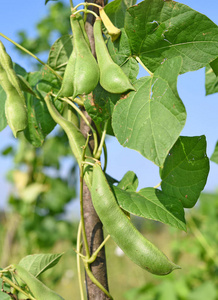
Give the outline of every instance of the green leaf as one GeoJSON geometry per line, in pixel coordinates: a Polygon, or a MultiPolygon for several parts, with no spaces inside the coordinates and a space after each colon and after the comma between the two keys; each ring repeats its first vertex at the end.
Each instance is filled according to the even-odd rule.
{"type": "Polygon", "coordinates": [[[18,74],[17,74],[20,85],[22,91],[29,93],[35,96],[36,97],[37,97],[36,93],[35,93],[30,85],[26,79],[22,76],[18,74]]]}
{"type": "MultiPolygon", "coordinates": [[[[57,92],[59,88],[59,82],[54,75],[47,71],[43,67],[42,71],[40,71],[28,74],[28,81],[30,85],[34,90],[41,97],[37,98],[30,94],[27,94],[26,99],[27,99],[28,121],[28,125],[24,132],[26,139],[35,147],[40,147],[43,143],[46,136],[53,130],[56,125],[49,112],[43,98],[48,92],[52,90],[55,92],[57,92]]],[[[57,100],[55,103],[57,110],[61,111],[63,106],[61,102],[57,100]]]]}
{"type": "Polygon", "coordinates": [[[188,300],[206,300],[204,299],[216,300],[217,298],[217,289],[214,283],[210,280],[205,282],[204,282],[199,286],[190,292],[189,297],[188,295],[188,300]]]}
{"type": "Polygon", "coordinates": [[[117,186],[119,188],[123,190],[134,191],[134,193],[137,189],[138,185],[138,179],[136,175],[133,171],[128,171],[123,177],[117,186]]]}
{"type": "Polygon", "coordinates": [[[138,63],[135,58],[132,57],[131,51],[128,38],[124,29],[122,29],[120,38],[114,42],[112,42],[110,38],[108,41],[108,44],[107,44],[110,55],[114,62],[120,66],[128,77],[129,77],[130,81],[136,80],[139,71],[139,67],[138,63]]]}
{"type": "Polygon", "coordinates": [[[166,195],[174,197],[180,200],[184,208],[189,208],[193,207],[196,203],[199,197],[200,193],[203,189],[206,183],[209,170],[209,160],[206,154],[206,140],[205,136],[187,137],[181,137],[177,141],[170,151],[167,157],[162,170],[161,175],[162,180],[161,185],[162,190],[166,195]]]}
{"type": "Polygon", "coordinates": [[[210,65],[213,70],[213,71],[217,77],[218,75],[218,58],[217,58],[211,62],[210,65]]]}
{"type": "Polygon", "coordinates": [[[56,0],[45,0],[45,5],[50,1],[58,1],[56,0]]]}
{"type": "Polygon", "coordinates": [[[48,138],[42,147],[42,155],[43,165],[51,167],[52,166],[58,169],[59,169],[60,164],[59,163],[61,156],[65,156],[69,154],[71,154],[72,155],[70,150],[67,137],[62,130],[59,134],[53,137],[48,138]]]}
{"type": "Polygon", "coordinates": [[[117,138],[121,145],[138,151],[144,156],[158,165],[162,166],[169,151],[178,138],[180,133],[184,126],[186,118],[186,113],[185,108],[177,93],[176,87],[177,79],[182,63],[181,58],[178,57],[173,59],[167,60],[156,70],[152,77],[146,77],[138,79],[135,84],[136,92],[131,92],[122,99],[117,102],[112,117],[112,127],[117,138]]]}
{"type": "Polygon", "coordinates": [[[120,206],[126,211],[132,214],[149,219],[155,220],[186,231],[186,228],[184,214],[184,210],[182,204],[176,199],[165,194],[161,191],[157,189],[151,188],[146,188],[142,189],[138,192],[128,191],[123,190],[118,187],[114,186],[113,190],[120,206]]]}
{"type": "Polygon", "coordinates": [[[35,182],[33,182],[25,187],[25,188],[20,191],[20,196],[24,202],[28,203],[32,203],[37,201],[38,196],[42,193],[47,191],[48,190],[48,186],[46,184],[35,182]]]}
{"type": "Polygon", "coordinates": [[[213,94],[218,92],[218,78],[215,74],[213,70],[210,66],[211,65],[207,65],[205,69],[205,83],[206,95],[208,95],[213,94]]]}
{"type": "Polygon", "coordinates": [[[41,129],[36,116],[35,104],[40,101],[40,100],[31,95],[27,96],[27,103],[28,121],[28,125],[24,132],[26,139],[35,147],[39,147],[43,144],[44,140],[44,136],[41,129]]]}
{"type": "Polygon", "coordinates": [[[13,62],[13,68],[17,75],[19,75],[23,77],[26,77],[27,76],[27,72],[26,71],[23,67],[18,64],[13,62]]]}
{"type": "Polygon", "coordinates": [[[158,299],[161,300],[177,300],[178,298],[175,289],[175,283],[172,281],[166,280],[157,286],[157,290],[159,295],[158,299]]]}
{"type": "Polygon", "coordinates": [[[152,0],[145,0],[140,3],[128,9],[126,14],[125,23],[125,29],[129,38],[130,45],[132,50],[132,54],[138,56],[147,68],[153,73],[164,60],[180,55],[183,59],[183,64],[180,72],[183,73],[196,70],[202,68],[213,60],[218,56],[218,27],[206,16],[198,12],[183,4],[174,1],[152,0]]]}
{"type": "Polygon", "coordinates": [[[59,253],[55,254],[39,254],[29,255],[25,257],[20,260],[19,265],[20,265],[28,271],[34,276],[37,277],[47,270],[53,267],[57,264],[64,253],[59,253]]]}
{"type": "Polygon", "coordinates": [[[217,141],[214,151],[211,157],[210,156],[210,160],[218,164],[218,141],[217,141]]]}
{"type": "Polygon", "coordinates": [[[47,62],[50,67],[56,71],[61,75],[63,75],[68,61],[71,54],[73,50],[73,36],[68,34],[62,36],[58,39],[55,42],[52,46],[49,53],[48,62],[47,62]]]}
{"type": "Polygon", "coordinates": [[[11,300],[12,298],[7,294],[1,291],[0,292],[0,300],[11,300]]]}
{"type": "Polygon", "coordinates": [[[70,200],[74,198],[76,193],[75,191],[75,187],[69,185],[67,181],[59,178],[55,178],[49,177],[51,178],[47,178],[46,183],[50,188],[47,192],[42,195],[42,198],[39,204],[39,206],[48,209],[46,210],[50,210],[50,213],[55,213],[55,214],[64,212],[64,207],[70,200]]]}
{"type": "Polygon", "coordinates": [[[119,28],[123,28],[124,26],[125,16],[127,8],[135,4],[136,2],[136,0],[116,0],[107,4],[104,8],[105,11],[108,16],[114,25],[119,28]]]}
{"type": "Polygon", "coordinates": [[[85,108],[92,119],[98,124],[99,124],[108,120],[111,118],[115,103],[120,99],[120,94],[113,94],[106,91],[98,84],[94,91],[93,92],[93,98],[88,96],[86,98],[84,103],[85,107],[85,108]]]}

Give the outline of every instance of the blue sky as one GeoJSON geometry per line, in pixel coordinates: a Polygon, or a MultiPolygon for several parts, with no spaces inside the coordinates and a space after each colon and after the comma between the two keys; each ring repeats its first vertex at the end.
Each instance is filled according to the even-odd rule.
{"type": "MultiPolygon", "coordinates": [[[[204,78],[204,69],[184,74],[178,77],[178,91],[187,111],[187,122],[181,134],[189,136],[206,135],[208,147],[207,148],[208,156],[211,156],[218,138],[218,94],[205,97],[204,78]]],[[[26,30],[29,36],[34,37],[36,33],[35,28],[37,21],[46,15],[48,10],[48,5],[44,6],[44,0],[0,0],[0,31],[12,39],[18,41],[16,33],[21,30],[26,30]]],[[[158,167],[135,151],[123,147],[117,142],[115,138],[109,138],[107,142],[108,148],[108,156],[109,162],[107,171],[110,175],[120,179],[129,170],[134,171],[139,178],[139,188],[150,186],[154,186],[160,181],[158,167]]],[[[181,2],[206,15],[214,22],[218,24],[218,0],[181,0],[181,2]]],[[[10,159],[0,157],[0,190],[1,188],[0,209],[5,202],[10,187],[4,178],[5,174],[12,164],[10,159]]],[[[21,65],[28,71],[30,71],[30,63],[33,59],[24,58],[14,51],[13,45],[9,42],[0,37],[13,61],[17,62],[21,65]]],[[[218,185],[218,167],[215,163],[211,162],[211,168],[207,184],[204,191],[214,191],[218,185]]],[[[0,133],[0,150],[15,142],[8,127],[0,133]]],[[[143,71],[139,74],[142,76],[147,75],[143,71]]],[[[41,58],[46,61],[46,57],[41,58]]]]}

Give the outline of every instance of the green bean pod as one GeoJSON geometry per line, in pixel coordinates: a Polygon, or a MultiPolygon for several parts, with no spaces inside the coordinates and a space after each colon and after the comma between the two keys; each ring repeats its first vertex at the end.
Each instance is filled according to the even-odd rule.
{"type": "Polygon", "coordinates": [[[170,273],[175,269],[179,269],[180,267],[176,265],[167,258],[163,252],[162,252],[142,235],[134,226],[119,206],[111,190],[100,165],[96,163],[93,168],[93,179],[91,193],[93,204],[96,211],[105,228],[115,242],[132,261],[144,269],[156,275],[165,275],[170,273]]]}
{"type": "Polygon", "coordinates": [[[71,15],[71,25],[73,33],[73,51],[70,57],[65,71],[63,80],[61,88],[57,96],[70,97],[72,96],[74,98],[79,95],[88,94],[95,89],[99,80],[99,68],[97,63],[86,41],[78,20],[75,15],[71,15]]]}
{"type": "Polygon", "coordinates": [[[95,44],[95,49],[98,62],[100,70],[100,83],[103,88],[107,91],[111,93],[123,93],[130,90],[135,90],[128,78],[121,68],[113,61],[109,53],[102,35],[101,22],[101,18],[96,18],[93,30],[94,34],[95,44]]]}
{"type": "Polygon", "coordinates": [[[65,300],[62,297],[52,290],[50,289],[46,286],[39,280],[29,272],[25,269],[19,265],[13,265],[11,266],[15,269],[14,271],[17,276],[27,285],[32,294],[36,299],[37,300],[65,300]]]}
{"type": "Polygon", "coordinates": [[[10,127],[15,137],[17,137],[17,133],[25,129],[27,125],[27,110],[24,96],[20,87],[19,80],[14,70],[13,71],[13,66],[12,61],[9,55],[8,55],[2,42],[0,40],[0,84],[3,88],[7,96],[5,106],[5,112],[8,124],[10,127]]]}
{"type": "Polygon", "coordinates": [[[77,12],[76,17],[79,23],[84,37],[86,42],[87,42],[88,45],[91,50],[90,42],[87,34],[87,33],[85,29],[85,26],[83,18],[79,12],[78,14],[77,12]]]}

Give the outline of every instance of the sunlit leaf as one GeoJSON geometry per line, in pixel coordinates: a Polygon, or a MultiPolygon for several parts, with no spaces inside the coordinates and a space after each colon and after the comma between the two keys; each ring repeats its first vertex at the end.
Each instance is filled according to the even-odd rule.
{"type": "Polygon", "coordinates": [[[145,0],[128,9],[126,14],[125,23],[125,29],[128,36],[133,55],[139,56],[141,60],[150,71],[153,73],[164,60],[180,55],[183,59],[183,63],[180,72],[183,73],[199,69],[203,67],[215,59],[218,55],[218,27],[206,16],[181,3],[174,1],[152,0],[145,0]]]}
{"type": "Polygon", "coordinates": [[[57,264],[64,253],[59,253],[55,254],[39,254],[29,255],[21,259],[20,263],[19,261],[19,265],[20,265],[28,271],[34,276],[36,277],[38,276],[47,270],[53,267],[57,264]]]}
{"type": "Polygon", "coordinates": [[[118,101],[115,106],[112,118],[112,125],[116,136],[121,145],[138,151],[144,156],[159,166],[163,165],[165,159],[169,151],[178,138],[180,133],[184,126],[186,118],[186,113],[185,108],[177,93],[176,87],[177,79],[182,63],[181,58],[177,57],[166,61],[158,68],[152,77],[144,77],[137,80],[135,84],[136,92],[131,92],[118,101]]]}

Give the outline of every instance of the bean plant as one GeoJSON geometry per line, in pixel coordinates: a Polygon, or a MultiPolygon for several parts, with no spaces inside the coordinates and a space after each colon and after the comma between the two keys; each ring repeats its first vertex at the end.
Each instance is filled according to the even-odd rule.
{"type": "MultiPolygon", "coordinates": [[[[179,75],[205,67],[210,70],[209,74],[217,75],[218,39],[218,27],[206,16],[181,3],[169,0],[144,0],[137,4],[132,0],[115,0],[107,4],[94,2],[87,2],[76,5],[70,0],[69,5],[69,18],[72,34],[64,35],[57,39],[52,46],[46,64],[32,53],[2,33],[0,35],[40,62],[42,66],[40,71],[18,74],[1,38],[0,45],[0,79],[1,131],[9,124],[15,138],[22,136],[35,147],[41,147],[46,137],[58,124],[66,134],[71,150],[80,170],[80,207],[81,219],[78,229],[76,250],[80,293],[81,299],[85,299],[85,289],[89,299],[114,299],[109,291],[104,256],[103,277],[98,265],[102,268],[99,258],[108,239],[112,238],[123,251],[133,262],[146,271],[158,275],[167,275],[173,271],[178,273],[181,266],[177,265],[136,229],[131,220],[131,215],[161,222],[186,232],[185,211],[194,207],[206,183],[209,170],[209,160],[206,153],[206,136],[180,136],[186,121],[186,110],[177,90],[177,79],[179,75]],[[127,147],[136,151],[159,167],[160,183],[153,187],[145,187],[137,191],[138,179],[135,173],[131,171],[127,172],[120,181],[107,174],[107,135],[114,136],[123,147],[127,147]],[[85,190],[91,195],[94,212],[87,215],[87,203],[85,204],[85,190]],[[97,226],[103,226],[107,235],[97,239],[95,233],[97,226]],[[88,218],[92,219],[94,214],[97,218],[91,231],[88,231],[88,218]],[[147,76],[139,77],[139,65],[147,71],[147,76]],[[86,290],[81,269],[85,268],[86,290]],[[94,285],[94,293],[89,292],[94,285]]],[[[64,299],[46,286],[36,277],[57,264],[64,253],[56,254],[36,254],[25,257],[19,262],[14,262],[0,270],[2,285],[0,299],[64,299]]]]}

